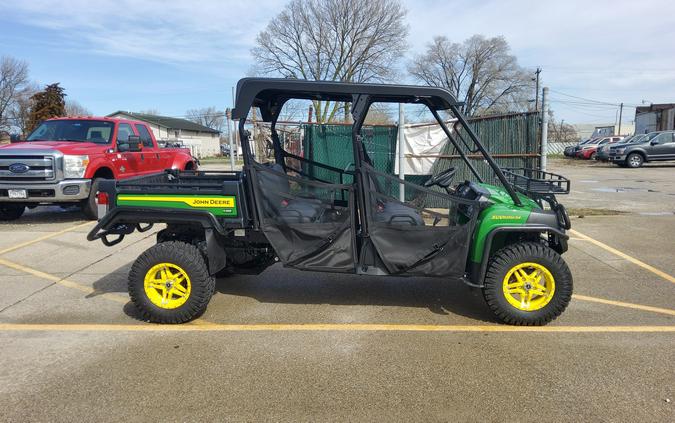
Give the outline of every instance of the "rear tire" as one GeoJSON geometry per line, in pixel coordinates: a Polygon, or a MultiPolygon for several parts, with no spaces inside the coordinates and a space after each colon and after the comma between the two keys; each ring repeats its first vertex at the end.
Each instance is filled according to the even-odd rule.
{"type": "Polygon", "coordinates": [[[593,161],[597,160],[597,153],[595,152],[590,155],[589,159],[593,161]]]}
{"type": "Polygon", "coordinates": [[[25,211],[25,206],[21,204],[7,203],[0,203],[0,221],[10,221],[19,219],[25,211]]]}
{"type": "Polygon", "coordinates": [[[485,278],[483,292],[487,304],[498,319],[505,323],[516,325],[543,325],[555,319],[565,310],[571,299],[573,288],[573,280],[570,270],[560,255],[548,247],[536,242],[525,242],[509,245],[496,252],[491,258],[485,278]]]}
{"type": "Polygon", "coordinates": [[[641,154],[637,153],[632,153],[628,155],[626,159],[626,163],[627,167],[632,168],[638,168],[642,166],[644,162],[644,159],[641,154]]]}
{"type": "Polygon", "coordinates": [[[134,263],[129,274],[128,287],[130,298],[139,311],[143,319],[152,322],[174,324],[187,322],[199,316],[205,311],[209,301],[215,291],[215,278],[210,275],[204,258],[196,247],[187,243],[175,241],[169,241],[155,245],[144,252],[134,263]],[[168,286],[168,295],[163,293],[168,286]]]}

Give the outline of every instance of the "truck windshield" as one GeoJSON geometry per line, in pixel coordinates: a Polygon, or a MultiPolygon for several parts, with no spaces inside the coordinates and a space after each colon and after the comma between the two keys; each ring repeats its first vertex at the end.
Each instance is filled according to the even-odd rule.
{"type": "Polygon", "coordinates": [[[56,120],[46,121],[42,123],[28,136],[27,141],[59,141],[82,142],[89,142],[101,144],[107,144],[111,142],[114,125],[114,123],[105,121],[67,119],[69,120],[56,120]]]}

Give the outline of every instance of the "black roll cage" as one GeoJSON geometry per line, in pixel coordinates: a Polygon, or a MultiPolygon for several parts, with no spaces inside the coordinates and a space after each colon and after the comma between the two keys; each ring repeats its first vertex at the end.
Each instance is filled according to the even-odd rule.
{"type": "MultiPolygon", "coordinates": [[[[460,124],[477,149],[470,149],[460,131],[456,131],[462,143],[471,151],[480,152],[516,205],[521,206],[521,201],[512,185],[508,182],[503,172],[483,145],[458,108],[461,104],[445,89],[434,87],[380,84],[363,84],[287,79],[263,78],[245,78],[238,81],[236,93],[235,108],[232,112],[232,118],[239,121],[239,132],[243,150],[244,166],[249,169],[254,160],[250,148],[249,135],[245,128],[246,119],[252,107],[258,107],[263,121],[270,122],[275,161],[285,166],[285,159],[289,154],[283,150],[276,129],[276,125],[283,106],[289,99],[300,99],[326,101],[351,102],[351,111],[353,119],[352,136],[356,184],[360,184],[365,179],[365,171],[362,165],[366,160],[360,133],[370,106],[376,102],[399,103],[413,103],[426,105],[464,162],[477,179],[482,182],[482,179],[439,114],[438,110],[450,110],[457,119],[454,129],[460,124]]],[[[320,163],[310,162],[314,165],[344,172],[320,163]]],[[[359,198],[360,205],[366,204],[364,198],[359,198]]],[[[368,213],[364,206],[360,213],[368,213]]],[[[305,161],[309,160],[293,156],[305,161]]]]}

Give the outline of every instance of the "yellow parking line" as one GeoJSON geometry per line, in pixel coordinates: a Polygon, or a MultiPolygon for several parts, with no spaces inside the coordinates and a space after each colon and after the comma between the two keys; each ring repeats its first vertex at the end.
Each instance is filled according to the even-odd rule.
{"type": "Polygon", "coordinates": [[[570,230],[569,232],[574,235],[592,243],[622,258],[647,270],[672,283],[675,283],[675,277],[668,274],[627,254],[620,251],[610,246],[592,238],[575,230],[570,230]]]}
{"type": "Polygon", "coordinates": [[[2,255],[25,247],[57,236],[65,233],[70,232],[87,225],[91,225],[95,222],[87,222],[70,227],[66,229],[51,233],[19,244],[13,246],[2,250],[0,250],[0,255],[2,255]]]}
{"type": "MultiPolygon", "coordinates": [[[[108,293],[101,293],[93,288],[88,286],[35,269],[4,259],[0,258],[0,265],[30,274],[39,278],[49,280],[59,285],[79,290],[88,294],[94,294],[124,304],[128,302],[127,298],[116,294],[108,293]]],[[[662,308],[639,304],[617,301],[577,294],[573,294],[573,298],[577,300],[593,302],[616,306],[669,315],[675,315],[675,310],[662,308]]],[[[199,318],[196,324],[201,324],[210,325],[210,323],[199,318]]]]}
{"type": "Polygon", "coordinates": [[[573,294],[573,299],[603,304],[629,308],[645,311],[647,311],[675,316],[675,310],[656,307],[638,304],[617,301],[594,297],[576,294],[573,294]]]}
{"type": "Polygon", "coordinates": [[[93,288],[70,280],[53,275],[25,266],[4,259],[0,259],[0,265],[19,271],[30,274],[39,278],[51,281],[59,285],[78,290],[87,294],[97,294],[97,295],[119,303],[126,304],[129,300],[125,297],[110,293],[101,293],[93,288]]]}
{"type": "Polygon", "coordinates": [[[87,331],[126,332],[201,332],[210,331],[233,332],[254,332],[259,331],[268,332],[312,332],[345,331],[390,332],[514,332],[537,333],[545,332],[564,333],[607,333],[648,332],[675,333],[675,326],[545,326],[517,326],[495,325],[428,325],[406,324],[226,324],[188,325],[124,324],[16,324],[0,324],[0,331],[54,331],[77,332],[87,331]]]}

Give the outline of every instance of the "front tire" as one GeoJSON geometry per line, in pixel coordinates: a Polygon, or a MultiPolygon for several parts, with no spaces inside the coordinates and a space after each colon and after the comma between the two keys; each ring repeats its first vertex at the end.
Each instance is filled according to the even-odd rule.
{"type": "Polygon", "coordinates": [[[104,180],[104,178],[96,178],[92,181],[89,197],[83,201],[82,206],[82,210],[87,219],[91,220],[95,220],[103,216],[98,216],[98,208],[96,200],[97,195],[99,188],[100,182],[104,180]]]}
{"type": "Polygon", "coordinates": [[[641,154],[637,153],[632,153],[628,155],[626,159],[626,163],[627,167],[632,168],[638,168],[642,166],[644,162],[644,159],[641,154]]]}
{"type": "Polygon", "coordinates": [[[187,322],[201,315],[205,310],[215,288],[215,278],[210,275],[204,258],[196,247],[187,243],[175,241],[159,243],[145,251],[133,264],[129,276],[128,287],[131,300],[138,309],[143,319],[153,322],[174,324],[187,322]]]}
{"type": "Polygon", "coordinates": [[[505,323],[516,325],[543,325],[555,319],[565,310],[571,299],[573,288],[573,280],[570,270],[560,255],[546,246],[533,242],[526,242],[509,245],[496,252],[491,258],[485,278],[483,292],[487,304],[498,319],[505,323]]]}
{"type": "Polygon", "coordinates": [[[23,214],[25,210],[25,206],[23,204],[5,203],[0,203],[0,221],[10,221],[19,219],[23,214]]]}

